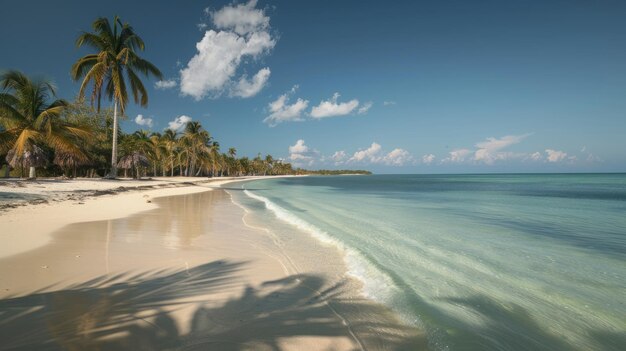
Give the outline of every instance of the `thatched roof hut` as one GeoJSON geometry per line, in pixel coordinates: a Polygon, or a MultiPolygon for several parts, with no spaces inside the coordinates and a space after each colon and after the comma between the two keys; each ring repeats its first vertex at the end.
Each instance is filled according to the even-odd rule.
{"type": "Polygon", "coordinates": [[[124,156],[119,160],[117,164],[118,168],[126,169],[130,169],[138,167],[149,167],[150,163],[147,157],[143,152],[136,151],[131,154],[124,156]]]}
{"type": "Polygon", "coordinates": [[[86,156],[77,154],[58,152],[56,152],[53,162],[54,164],[66,169],[74,168],[80,166],[90,164],[89,160],[86,156]]]}
{"type": "Polygon", "coordinates": [[[15,151],[15,149],[10,149],[6,157],[6,161],[14,168],[25,167],[42,167],[47,165],[47,158],[45,152],[39,147],[35,145],[30,147],[30,150],[24,151],[22,155],[18,155],[15,151]]]}

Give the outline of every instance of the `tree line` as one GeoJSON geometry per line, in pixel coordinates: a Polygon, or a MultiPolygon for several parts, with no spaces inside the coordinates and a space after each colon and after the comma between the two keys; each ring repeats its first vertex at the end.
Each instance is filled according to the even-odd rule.
{"type": "MultiPolygon", "coordinates": [[[[128,176],[225,176],[311,174],[315,172],[292,168],[291,164],[267,155],[263,158],[260,153],[255,158],[237,157],[235,147],[223,152],[220,145],[198,121],[188,122],[181,131],[168,129],[161,133],[139,130],[132,133],[124,133],[119,126],[119,119],[124,117],[130,98],[144,108],[148,103],[148,93],[140,77],[162,79],[162,74],[157,67],[139,55],[145,48],[145,44],[132,27],[115,16],[112,22],[105,18],[98,18],[92,23],[92,32],[81,32],[76,41],[76,47],[88,47],[92,52],[80,58],[71,66],[70,75],[80,86],[78,97],[72,102],[57,98],[56,88],[50,81],[32,78],[17,70],[0,73],[0,167],[4,167],[4,176],[35,177],[37,173],[47,176],[88,177],[100,177],[117,178],[119,168],[128,176]],[[102,108],[102,99],[112,102],[112,107],[102,108]]],[[[319,171],[315,174],[365,173],[365,171],[319,171]]]]}

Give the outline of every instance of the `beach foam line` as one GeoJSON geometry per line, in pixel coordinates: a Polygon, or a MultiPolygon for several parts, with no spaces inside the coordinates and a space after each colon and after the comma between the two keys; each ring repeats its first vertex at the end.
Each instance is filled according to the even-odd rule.
{"type": "Polygon", "coordinates": [[[253,193],[248,190],[244,190],[244,194],[253,199],[264,203],[266,208],[274,214],[278,219],[307,233],[319,241],[323,244],[336,247],[343,255],[348,271],[349,275],[359,280],[363,285],[361,293],[366,298],[391,306],[393,297],[400,292],[391,278],[382,271],[377,268],[361,253],[358,250],[348,246],[343,242],[333,237],[329,234],[312,224],[298,217],[289,211],[274,203],[270,200],[262,196],[253,193]]]}

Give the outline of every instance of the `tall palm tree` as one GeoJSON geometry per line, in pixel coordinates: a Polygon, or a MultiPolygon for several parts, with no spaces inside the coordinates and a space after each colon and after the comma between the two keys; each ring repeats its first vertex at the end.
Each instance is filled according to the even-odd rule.
{"type": "Polygon", "coordinates": [[[266,175],[269,173],[271,176],[273,168],[274,164],[274,159],[271,155],[267,154],[264,161],[264,175],[266,175]]]}
{"type": "Polygon", "coordinates": [[[202,128],[200,122],[192,121],[186,124],[181,140],[183,146],[186,150],[188,166],[188,171],[187,175],[191,176],[195,175],[196,166],[198,165],[198,161],[204,156],[208,155],[209,151],[209,144],[212,140],[208,132],[202,128]]]}
{"type": "MultiPolygon", "coordinates": [[[[60,116],[68,104],[65,100],[59,99],[49,102],[49,100],[56,97],[55,88],[49,81],[41,80],[32,80],[19,71],[12,70],[0,75],[0,123],[4,127],[0,134],[0,154],[10,150],[12,163],[24,164],[29,155],[33,155],[41,150],[40,146],[46,145],[52,148],[57,152],[71,155],[77,159],[84,160],[88,158],[78,145],[80,139],[88,138],[91,134],[88,128],[75,125],[60,118],[60,116]]],[[[30,164],[29,178],[35,178],[35,165],[30,164]]]]}
{"type": "Polygon", "coordinates": [[[209,146],[210,159],[211,169],[211,177],[216,177],[217,171],[222,169],[221,168],[222,160],[221,161],[220,147],[219,142],[215,141],[213,141],[209,146]]]}
{"type": "Polygon", "coordinates": [[[134,101],[144,107],[148,105],[148,94],[138,74],[148,77],[152,75],[162,80],[162,74],[152,63],[138,56],[137,51],[143,51],[145,47],[143,40],[135,33],[133,28],[127,23],[122,23],[117,15],[113,20],[113,27],[107,18],[97,18],[92,25],[94,32],[83,32],[76,40],[77,47],[88,46],[96,50],[96,53],[87,55],[79,59],[71,68],[71,75],[74,80],[83,79],[78,96],[83,96],[87,87],[92,83],[91,102],[96,102],[99,111],[103,92],[106,98],[113,101],[114,105],[113,138],[112,146],[111,169],[109,176],[114,179],[117,175],[117,142],[118,108],[123,115],[128,103],[127,80],[130,85],[130,90],[133,95],[134,101]]]}
{"type": "Polygon", "coordinates": [[[174,176],[174,171],[175,167],[174,162],[176,159],[178,148],[177,132],[171,129],[166,129],[162,137],[165,148],[166,153],[166,157],[169,161],[171,176],[174,176]]]}

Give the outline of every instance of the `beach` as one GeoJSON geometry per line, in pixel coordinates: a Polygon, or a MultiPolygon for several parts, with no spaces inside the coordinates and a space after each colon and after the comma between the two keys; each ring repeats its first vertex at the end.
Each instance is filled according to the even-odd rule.
{"type": "Polygon", "coordinates": [[[230,193],[238,191],[232,179],[189,178],[185,177],[134,181],[65,180],[4,183],[0,190],[4,193],[36,195],[42,199],[21,206],[4,208],[0,215],[0,332],[0,350],[41,349],[138,349],[293,350],[379,350],[426,349],[426,339],[418,329],[403,324],[390,309],[363,297],[360,282],[347,276],[343,255],[336,248],[322,245],[313,238],[301,238],[297,247],[316,245],[314,250],[300,250],[277,240],[271,232],[248,221],[246,209],[232,201],[230,193]]]}

